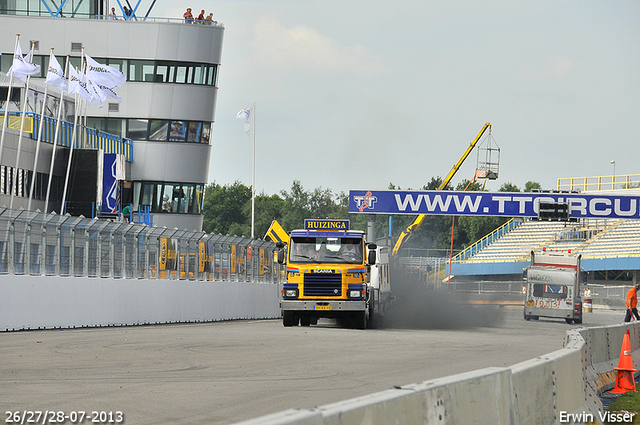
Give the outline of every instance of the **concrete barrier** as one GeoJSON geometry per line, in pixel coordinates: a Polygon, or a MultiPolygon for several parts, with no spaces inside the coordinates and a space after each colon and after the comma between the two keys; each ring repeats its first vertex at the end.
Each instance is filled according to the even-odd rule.
{"type": "MultiPolygon", "coordinates": [[[[568,413],[597,420],[603,408],[599,396],[602,392],[612,388],[624,333],[631,331],[632,355],[635,369],[640,369],[640,324],[633,323],[568,331],[564,348],[508,368],[489,368],[405,386],[308,410],[294,409],[243,422],[247,425],[267,424],[334,425],[406,423],[441,424],[558,424],[568,413]]],[[[276,318],[280,316],[278,305],[278,285],[261,283],[173,280],[110,279],[65,277],[15,276],[0,276],[0,330],[11,330],[133,325],[164,323],[197,322],[238,319],[276,318]]]]}
{"type": "Polygon", "coordinates": [[[218,321],[222,320],[272,318],[280,317],[277,284],[217,281],[162,280],[130,279],[109,279],[74,277],[9,275],[0,277],[0,331],[15,330],[87,327],[218,321]]]}
{"type": "Polygon", "coordinates": [[[567,423],[598,423],[603,409],[599,394],[613,387],[615,376],[613,369],[617,365],[623,337],[628,328],[631,332],[634,368],[638,369],[640,357],[640,323],[602,327],[568,330],[564,348],[528,361],[519,363],[509,368],[487,368],[476,371],[404,386],[341,402],[310,409],[294,409],[238,423],[237,425],[370,425],[383,425],[391,423],[416,424],[490,424],[529,425],[567,423]]]}

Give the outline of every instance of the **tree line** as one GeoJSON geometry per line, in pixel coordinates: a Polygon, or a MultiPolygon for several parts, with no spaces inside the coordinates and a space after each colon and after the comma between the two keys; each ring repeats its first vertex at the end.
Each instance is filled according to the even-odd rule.
{"type": "MultiPolygon", "coordinates": [[[[352,229],[367,231],[367,218],[365,214],[349,214],[348,209],[348,194],[343,192],[335,193],[330,189],[316,188],[312,190],[305,189],[299,180],[294,180],[289,190],[283,190],[278,194],[269,195],[261,193],[255,197],[255,212],[254,233],[256,238],[263,238],[273,220],[277,220],[286,231],[301,228],[306,218],[327,218],[350,219],[352,229]]],[[[208,233],[237,235],[249,237],[251,233],[251,187],[237,181],[232,184],[220,185],[214,182],[205,188],[203,230],[208,233]]],[[[449,216],[434,216],[426,216],[422,224],[407,242],[404,248],[441,249],[450,249],[452,241],[451,232],[453,218],[449,216]]],[[[453,250],[461,250],[472,244],[505,223],[509,219],[504,217],[489,217],[461,216],[456,218],[453,234],[453,250]]],[[[412,215],[391,215],[392,227],[391,244],[394,244],[399,236],[416,218],[412,215]]],[[[444,190],[471,191],[483,191],[482,183],[464,180],[455,187],[448,185],[444,190]]],[[[376,215],[376,237],[383,237],[389,234],[389,215],[376,215]]],[[[442,182],[442,178],[434,177],[420,190],[435,190],[442,182]]],[[[498,190],[504,192],[521,192],[520,188],[511,183],[504,183],[498,190]]],[[[525,183],[524,192],[542,188],[538,182],[530,181],[525,183]]],[[[394,190],[402,190],[391,183],[387,189],[394,190]]]]}

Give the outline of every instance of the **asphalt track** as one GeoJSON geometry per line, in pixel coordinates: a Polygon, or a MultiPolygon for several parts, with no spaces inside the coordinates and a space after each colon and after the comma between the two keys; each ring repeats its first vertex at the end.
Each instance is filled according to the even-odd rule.
{"type": "MultiPolygon", "coordinates": [[[[508,366],[562,348],[566,330],[577,326],[556,320],[523,321],[521,307],[501,307],[488,312],[494,317],[493,326],[462,329],[443,329],[411,327],[362,331],[340,327],[334,322],[321,320],[317,326],[284,328],[279,320],[245,321],[111,328],[12,332],[0,334],[0,407],[6,424],[9,411],[28,411],[97,412],[123,412],[125,424],[191,424],[196,423],[219,424],[231,423],[291,408],[310,408],[403,385],[491,366],[508,366]]],[[[609,325],[622,322],[623,312],[596,311],[585,315],[583,326],[609,325]]]]}

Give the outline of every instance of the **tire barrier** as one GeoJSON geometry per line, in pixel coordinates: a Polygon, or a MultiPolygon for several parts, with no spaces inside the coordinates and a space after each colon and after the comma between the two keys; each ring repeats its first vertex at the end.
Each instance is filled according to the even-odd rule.
{"type": "Polygon", "coordinates": [[[604,423],[604,413],[600,395],[614,386],[615,369],[624,335],[630,330],[633,362],[636,366],[640,357],[640,323],[568,330],[564,348],[508,368],[489,368],[409,385],[311,409],[292,409],[235,424],[238,425],[351,425],[400,423],[409,424],[479,424],[530,425],[568,423],[604,423]]]}

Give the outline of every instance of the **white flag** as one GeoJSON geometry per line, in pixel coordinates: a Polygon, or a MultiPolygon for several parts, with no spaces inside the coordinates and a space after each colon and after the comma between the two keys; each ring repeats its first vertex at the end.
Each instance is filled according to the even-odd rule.
{"type": "Polygon", "coordinates": [[[91,103],[96,103],[94,99],[94,95],[89,90],[87,84],[82,77],[77,71],[73,65],[69,69],[69,74],[68,93],[77,93],[83,98],[91,103]]]}
{"type": "Polygon", "coordinates": [[[115,87],[110,87],[105,85],[94,83],[102,92],[106,97],[114,99],[118,101],[119,102],[121,102],[121,98],[119,97],[115,91],[115,87]]]}
{"type": "Polygon", "coordinates": [[[14,56],[13,63],[6,75],[9,76],[12,74],[24,82],[26,82],[27,76],[31,75],[35,75],[40,73],[40,66],[31,63],[31,52],[25,57],[23,57],[21,47],[18,42],[14,56]]]}
{"type": "Polygon", "coordinates": [[[237,113],[237,119],[243,119],[245,122],[244,129],[247,134],[251,133],[250,132],[250,119],[252,111],[252,107],[245,109],[243,109],[237,113]]]}
{"type": "Polygon", "coordinates": [[[87,69],[86,74],[91,78],[94,83],[117,88],[123,85],[126,81],[126,74],[112,67],[100,64],[93,59],[89,55],[85,55],[87,63],[87,69]]]}
{"type": "Polygon", "coordinates": [[[46,78],[45,83],[61,89],[61,90],[66,91],[67,89],[67,83],[65,78],[63,70],[52,51],[50,56],[48,69],[46,78]]]}
{"type": "Polygon", "coordinates": [[[89,77],[85,75],[84,80],[87,85],[87,90],[91,93],[92,97],[90,101],[91,104],[95,104],[99,103],[103,104],[99,107],[102,107],[107,97],[104,93],[89,77]]]}

